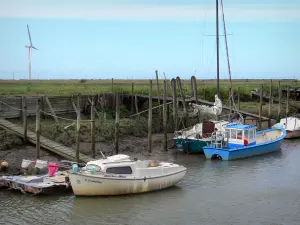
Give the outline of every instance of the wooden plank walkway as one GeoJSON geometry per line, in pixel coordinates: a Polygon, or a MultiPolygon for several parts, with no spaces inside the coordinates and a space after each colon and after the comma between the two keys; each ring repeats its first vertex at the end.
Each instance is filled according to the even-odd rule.
{"type": "MultiPolygon", "coordinates": [[[[255,118],[259,118],[259,115],[255,114],[240,110],[239,112],[244,116],[249,116],[255,118]]],[[[207,100],[198,99],[198,102],[205,105],[213,106],[214,104],[214,102],[207,101],[207,100]]],[[[146,95],[135,95],[140,99],[147,100],[150,98],[146,95]]],[[[196,101],[192,98],[193,99],[186,99],[185,102],[187,103],[194,102],[196,101]]],[[[173,101],[173,99],[172,97],[168,97],[166,98],[167,102],[169,102],[173,101]]],[[[158,101],[158,96],[153,96],[152,99],[156,101],[158,101]]],[[[223,109],[230,110],[230,108],[226,106],[223,105],[223,109]]],[[[269,118],[262,116],[263,121],[264,120],[268,120],[269,118]]],[[[131,95],[129,94],[125,95],[123,96],[131,97],[131,95]]],[[[181,98],[177,98],[178,101],[182,101],[182,99],[181,98]]],[[[160,101],[162,102],[162,97],[160,97],[160,101]]]]}
{"type": "MultiPolygon", "coordinates": [[[[74,149],[64,146],[56,142],[50,140],[42,136],[40,138],[40,145],[41,147],[59,155],[69,160],[76,161],[76,153],[74,149]]],[[[0,127],[13,132],[19,136],[23,138],[24,138],[24,128],[7,120],[3,119],[0,118],[0,127]]],[[[28,129],[27,134],[28,141],[34,144],[36,144],[36,134],[28,129]]],[[[80,153],[80,161],[86,163],[89,161],[94,160],[93,158],[86,155],[80,153]]]]}

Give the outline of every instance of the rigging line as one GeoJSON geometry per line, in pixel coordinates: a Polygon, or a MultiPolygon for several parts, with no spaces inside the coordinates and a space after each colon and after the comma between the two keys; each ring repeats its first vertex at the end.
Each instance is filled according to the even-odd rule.
{"type": "Polygon", "coordinates": [[[0,100],[1,103],[13,109],[20,111],[24,110],[23,109],[17,108],[10,105],[0,100]]]}

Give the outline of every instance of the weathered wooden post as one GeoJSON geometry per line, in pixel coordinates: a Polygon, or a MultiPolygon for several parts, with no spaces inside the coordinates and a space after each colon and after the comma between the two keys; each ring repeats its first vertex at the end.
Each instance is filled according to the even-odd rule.
{"type": "Polygon", "coordinates": [[[149,80],[149,103],[148,120],[148,152],[151,153],[152,151],[152,80],[149,80]]]}
{"type": "Polygon", "coordinates": [[[174,133],[178,127],[177,126],[177,102],[176,87],[176,80],[173,78],[171,81],[172,88],[173,102],[173,119],[174,125],[173,123],[174,133]]]}
{"type": "Polygon", "coordinates": [[[120,114],[120,93],[118,92],[116,92],[116,112],[115,129],[115,154],[118,154],[119,150],[119,130],[120,114]]]}
{"type": "Polygon", "coordinates": [[[240,87],[238,87],[238,110],[240,110],[240,87]]]}
{"type": "Polygon", "coordinates": [[[80,160],[79,154],[80,152],[80,111],[81,113],[80,106],[80,96],[78,93],[77,100],[77,116],[76,133],[76,160],[79,164],[80,160]]]}
{"type": "Polygon", "coordinates": [[[281,119],[280,118],[281,108],[281,89],[280,80],[278,83],[278,107],[277,120],[281,119]]]}
{"type": "MultiPolygon", "coordinates": [[[[198,104],[198,93],[197,84],[196,77],[194,76],[192,76],[191,80],[193,92],[193,94],[196,104],[198,104]]],[[[198,121],[200,122],[201,119],[200,114],[200,110],[198,110],[198,121]]]]}
{"type": "Polygon", "coordinates": [[[112,77],[111,81],[112,93],[114,92],[114,81],[112,77]]]}
{"type": "MultiPolygon", "coordinates": [[[[158,70],[155,70],[156,77],[157,89],[158,105],[162,104],[161,103],[160,98],[160,88],[159,83],[158,70]]],[[[158,108],[158,113],[159,111],[158,116],[160,118],[158,118],[160,122],[159,124],[161,124],[162,120],[161,115],[161,110],[162,109],[158,108]]],[[[160,128],[161,130],[161,125],[160,128]]]]}
{"type": "Polygon", "coordinates": [[[95,100],[93,97],[91,104],[91,134],[92,150],[92,156],[95,160],[96,155],[95,148],[95,100]]]}
{"type": "Polygon", "coordinates": [[[270,95],[271,103],[273,106],[273,82],[271,78],[270,83],[270,95]]]}
{"type": "Polygon", "coordinates": [[[229,118],[229,122],[231,120],[232,106],[232,96],[231,89],[229,86],[228,96],[229,94],[229,111],[230,109],[229,116],[228,115],[229,118]]]}
{"type": "Polygon", "coordinates": [[[27,119],[27,112],[26,97],[24,96],[22,96],[22,112],[23,116],[22,114],[23,120],[24,136],[24,141],[26,144],[27,140],[27,128],[28,124],[27,119]]]}
{"type": "Polygon", "coordinates": [[[177,82],[180,92],[182,98],[183,112],[183,123],[184,127],[186,125],[186,121],[187,111],[186,106],[184,93],[182,87],[181,80],[179,76],[176,77],[177,82]]]}
{"type": "Polygon", "coordinates": [[[41,128],[40,124],[41,112],[41,101],[39,97],[37,101],[36,116],[36,159],[40,159],[40,136],[41,132],[40,128],[41,128]]]}
{"type": "Polygon", "coordinates": [[[259,125],[258,127],[260,131],[262,128],[262,111],[263,97],[263,85],[261,85],[260,92],[260,97],[259,112],[259,125]]]}
{"type": "Polygon", "coordinates": [[[268,116],[268,127],[271,127],[271,112],[273,101],[272,96],[273,98],[272,89],[272,78],[270,81],[269,100],[268,116]]]}
{"type": "Polygon", "coordinates": [[[165,151],[169,150],[167,148],[167,106],[166,102],[167,94],[167,83],[165,79],[164,81],[164,90],[163,107],[163,121],[164,137],[164,149],[165,151]]]}
{"type": "Polygon", "coordinates": [[[131,113],[134,113],[134,84],[132,81],[132,88],[131,93],[132,91],[131,96],[131,113]]]}
{"type": "Polygon", "coordinates": [[[139,113],[138,106],[138,99],[137,95],[133,96],[135,97],[135,109],[136,113],[139,113]]]}
{"type": "Polygon", "coordinates": [[[290,91],[290,87],[288,84],[287,88],[287,92],[286,107],[286,117],[288,117],[289,111],[289,101],[290,91]]]}

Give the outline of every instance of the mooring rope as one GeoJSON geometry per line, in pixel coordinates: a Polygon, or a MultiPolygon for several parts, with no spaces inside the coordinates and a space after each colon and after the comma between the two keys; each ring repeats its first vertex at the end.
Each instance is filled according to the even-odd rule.
{"type": "MultiPolygon", "coordinates": [[[[19,111],[23,111],[24,109],[17,108],[10,105],[0,100],[0,103],[5,104],[3,105],[7,105],[6,106],[19,111]]],[[[33,111],[27,110],[27,113],[35,113],[36,111],[35,110],[33,111]]]]}
{"type": "MultiPolygon", "coordinates": [[[[58,116],[54,116],[53,114],[45,112],[45,111],[40,110],[41,113],[54,117],[56,117],[56,118],[68,121],[76,122],[78,120],[66,118],[58,116]]],[[[91,120],[80,120],[80,122],[85,122],[88,123],[93,121],[91,120]]]]}

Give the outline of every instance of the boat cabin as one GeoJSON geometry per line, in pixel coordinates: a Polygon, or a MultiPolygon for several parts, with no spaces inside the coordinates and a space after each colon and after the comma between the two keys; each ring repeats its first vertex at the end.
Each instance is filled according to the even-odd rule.
{"type": "Polygon", "coordinates": [[[247,125],[239,124],[230,124],[226,126],[225,131],[226,134],[225,139],[227,139],[228,143],[228,147],[240,146],[242,147],[256,144],[256,126],[247,125]]]}

